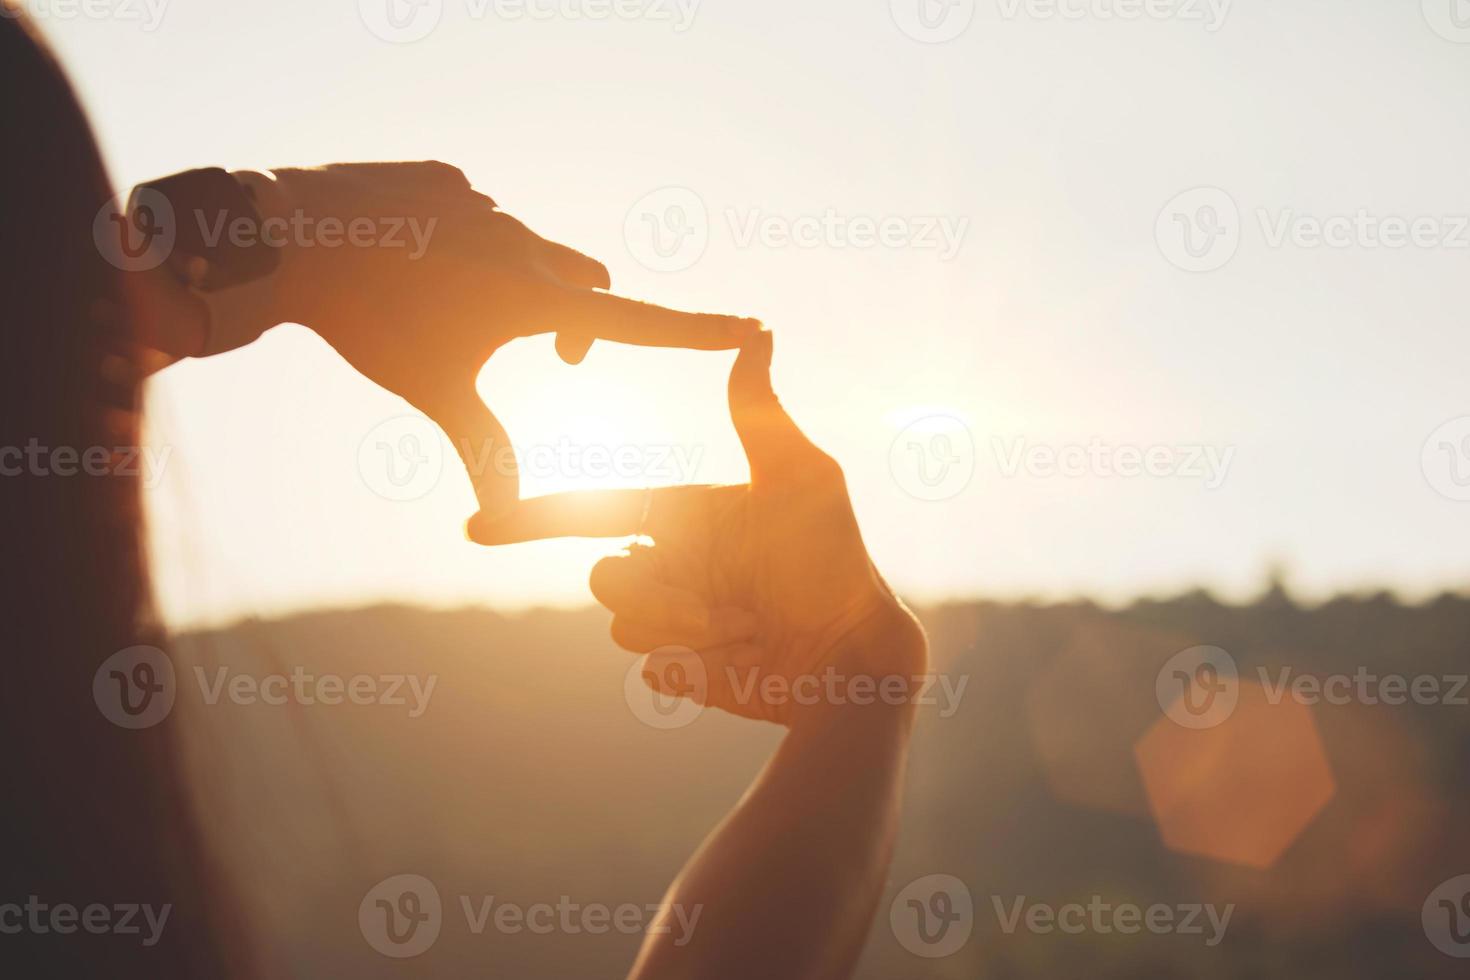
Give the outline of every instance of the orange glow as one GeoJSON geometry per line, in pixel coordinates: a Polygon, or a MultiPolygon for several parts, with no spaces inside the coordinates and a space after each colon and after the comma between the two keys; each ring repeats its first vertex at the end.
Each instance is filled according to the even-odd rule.
{"type": "Polygon", "coordinates": [[[1165,845],[1174,850],[1260,869],[1272,867],[1336,794],[1336,784],[1310,708],[1289,698],[1271,704],[1263,687],[1253,682],[1241,682],[1237,707],[1227,719],[1210,729],[1185,729],[1167,717],[1160,718],[1134,748],[1150,807],[1165,845]]]}

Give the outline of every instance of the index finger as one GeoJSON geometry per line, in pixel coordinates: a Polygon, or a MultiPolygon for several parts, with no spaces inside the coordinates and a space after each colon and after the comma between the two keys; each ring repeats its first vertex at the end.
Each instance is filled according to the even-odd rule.
{"type": "Polygon", "coordinates": [[[705,495],[714,488],[706,486],[679,486],[654,489],[573,491],[523,500],[502,516],[491,517],[478,513],[467,522],[466,533],[470,541],[487,546],[510,544],[565,537],[604,538],[633,536],[643,532],[650,521],[650,514],[676,509],[705,495]]]}
{"type": "Polygon", "coordinates": [[[549,327],[560,330],[570,330],[593,338],[634,345],[702,350],[726,350],[739,348],[762,328],[759,320],[729,315],[683,312],[603,292],[549,284],[552,293],[546,314],[554,321],[549,327]]]}

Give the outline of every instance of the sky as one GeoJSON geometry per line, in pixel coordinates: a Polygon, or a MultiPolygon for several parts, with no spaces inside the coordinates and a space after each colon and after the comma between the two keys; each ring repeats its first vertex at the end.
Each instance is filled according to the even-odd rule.
{"type": "MultiPolygon", "coordinates": [[[[1217,0],[485,0],[252,0],[25,0],[78,84],[117,187],[192,167],[265,168],[363,160],[445,159],[535,230],[603,259],[618,291],[662,304],[760,316],[776,334],[775,387],[808,433],[843,463],[870,551],[898,591],[919,602],[974,596],[1123,600],[1201,586],[1245,600],[1279,564],[1304,598],[1389,587],[1413,599],[1465,586],[1470,571],[1470,333],[1464,325],[1470,253],[1469,5],[1462,0],[1235,2],[1217,0]]],[[[245,350],[169,367],[148,390],[150,534],[161,608],[178,627],[317,606],[394,601],[513,609],[587,603],[586,571],[618,542],[560,541],[486,551],[462,537],[474,495],[455,459],[405,403],[358,376],[306,327],[282,325],[245,350]]],[[[581,367],[562,365],[544,337],[498,351],[478,386],[523,453],[523,494],[575,488],[739,481],[747,474],[723,401],[731,355],[599,346],[581,367]]]]}

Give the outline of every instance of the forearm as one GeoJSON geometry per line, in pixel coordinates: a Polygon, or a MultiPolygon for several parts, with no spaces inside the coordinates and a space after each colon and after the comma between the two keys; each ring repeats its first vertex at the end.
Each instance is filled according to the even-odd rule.
{"type": "Polygon", "coordinates": [[[675,978],[841,978],[852,972],[884,885],[897,828],[903,775],[913,712],[912,705],[827,706],[795,725],[748,793],[690,861],[667,895],[659,921],[672,925],[699,917],[694,929],[653,931],[646,941],[631,976],[637,980],[671,980],[675,978]]]}

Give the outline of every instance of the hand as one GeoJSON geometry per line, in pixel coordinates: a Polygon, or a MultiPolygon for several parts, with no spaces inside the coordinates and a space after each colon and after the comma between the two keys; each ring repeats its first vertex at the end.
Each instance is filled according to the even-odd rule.
{"type": "MultiPolygon", "coordinates": [[[[756,321],[727,316],[681,313],[607,294],[610,273],[599,261],[540,237],[474,189],[460,170],[440,162],[344,165],[235,175],[254,191],[262,219],[261,237],[281,247],[272,308],[261,317],[260,332],[280,322],[298,322],[316,331],[360,373],[410,402],[444,429],[469,469],[482,513],[504,513],[519,499],[518,477],[511,466],[484,467],[483,460],[510,460],[508,435],[475,392],[475,379],[489,356],[512,339],[557,330],[556,350],[569,363],[581,362],[596,338],[641,345],[709,350],[732,349],[760,327],[756,321]]],[[[197,322],[199,301],[177,286],[163,293],[171,305],[192,304],[197,322]]],[[[197,350],[200,327],[192,323],[177,343],[182,354],[197,350]]],[[[233,340],[236,345],[251,341],[258,333],[233,340]]]]}
{"type": "MultiPolygon", "coordinates": [[[[767,677],[777,678],[790,692],[802,677],[821,681],[830,667],[841,682],[857,677],[914,679],[927,669],[927,645],[920,625],[882,580],[866,553],[838,464],[806,439],[778,402],[770,383],[771,333],[762,331],[743,348],[729,379],[731,416],[750,463],[749,485],[571,493],[523,501],[508,517],[471,521],[470,539],[492,545],[560,536],[590,537],[644,535],[655,542],[600,561],[590,577],[593,595],[613,612],[612,634],[618,645],[639,654],[679,645],[698,652],[705,679],[690,692],[698,700],[739,715],[793,726],[806,711],[794,698],[766,699],[756,694],[767,677]]],[[[662,653],[645,666],[645,680],[666,682],[660,662],[680,655],[662,653]]]]}

